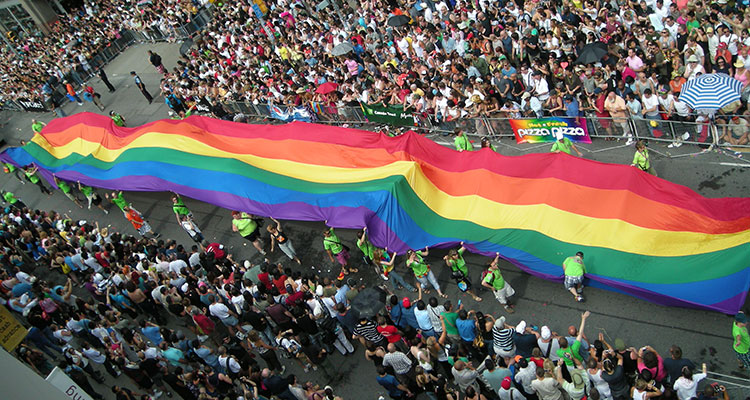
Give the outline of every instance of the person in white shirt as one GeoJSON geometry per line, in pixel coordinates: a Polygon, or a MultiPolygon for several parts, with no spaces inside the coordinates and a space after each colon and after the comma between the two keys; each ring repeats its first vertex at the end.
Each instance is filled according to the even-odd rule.
{"type": "Polygon", "coordinates": [[[533,94],[537,97],[539,101],[543,102],[550,98],[548,82],[546,80],[539,71],[535,71],[533,74],[534,85],[534,89],[533,94]]]}
{"type": "Polygon", "coordinates": [[[529,92],[525,92],[522,96],[521,109],[525,116],[530,117],[542,118],[543,114],[543,110],[542,103],[536,96],[532,96],[529,92]]]}
{"type": "Polygon", "coordinates": [[[699,57],[694,54],[688,57],[688,62],[685,68],[684,77],[689,80],[695,78],[701,74],[705,73],[705,69],[700,63],[699,57]]]}
{"type": "Polygon", "coordinates": [[[533,393],[533,389],[531,384],[536,377],[536,363],[529,363],[527,359],[523,358],[516,363],[518,370],[515,376],[515,382],[521,385],[525,393],[533,393]]]}
{"type": "Polygon", "coordinates": [[[705,362],[702,366],[702,373],[693,375],[692,371],[688,366],[684,366],[681,371],[682,375],[674,382],[673,387],[677,394],[678,400],[687,400],[697,396],[696,390],[697,392],[698,383],[707,376],[706,369],[706,365],[705,362]]]}
{"type": "Polygon", "coordinates": [[[236,328],[238,330],[238,320],[235,313],[230,310],[227,306],[222,303],[218,302],[216,295],[210,295],[209,300],[211,301],[211,305],[209,307],[209,311],[211,314],[213,316],[220,319],[224,325],[228,328],[231,334],[234,334],[236,328]]]}

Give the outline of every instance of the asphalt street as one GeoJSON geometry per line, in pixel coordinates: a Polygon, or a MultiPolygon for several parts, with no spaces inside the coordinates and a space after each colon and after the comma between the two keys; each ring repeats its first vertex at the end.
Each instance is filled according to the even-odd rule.
{"type": "MultiPolygon", "coordinates": [[[[569,325],[578,325],[582,311],[590,310],[592,314],[586,328],[586,335],[593,340],[601,331],[610,342],[622,337],[626,344],[638,347],[650,344],[666,357],[671,344],[680,345],[686,358],[707,363],[711,371],[740,376],[731,346],[731,317],[719,313],[690,309],[664,307],[610,291],[586,289],[586,303],[576,303],[559,283],[546,281],[523,273],[510,264],[504,264],[501,271],[516,291],[516,313],[508,317],[508,323],[515,324],[523,319],[531,325],[548,325],[553,331],[564,332],[569,325]]],[[[105,68],[117,92],[110,94],[97,77],[89,82],[101,93],[106,112],[115,110],[124,116],[130,127],[167,117],[167,107],[157,95],[160,76],[148,62],[146,50],[157,50],[168,68],[174,66],[178,56],[179,45],[171,44],[133,46],[105,68]],[[129,73],[136,70],[156,98],[150,105],[134,85],[129,73]]],[[[699,155],[674,158],[656,155],[655,167],[663,178],[689,187],[707,197],[747,197],[750,180],[749,162],[717,151],[699,155]]],[[[97,220],[103,226],[111,225],[112,229],[131,234],[136,233],[119,212],[104,215],[99,209],[80,209],[57,190],[52,196],[42,195],[35,186],[22,184],[7,173],[0,180],[2,190],[10,190],[31,207],[65,213],[75,219],[97,220]]],[[[212,205],[185,199],[206,237],[229,246],[236,259],[260,260],[260,256],[253,247],[232,231],[230,211],[212,205]]],[[[329,261],[323,249],[322,222],[281,221],[300,254],[305,269],[314,269],[325,275],[334,276],[338,271],[329,261]]],[[[155,231],[189,246],[192,242],[175,221],[168,194],[163,192],[126,193],[125,197],[149,220],[155,231]]],[[[376,374],[371,362],[365,360],[361,347],[356,355],[345,358],[337,354],[334,362],[340,369],[342,380],[336,387],[336,393],[347,399],[368,392],[367,398],[375,399],[382,391],[375,381],[376,374]]],[[[445,252],[433,251],[428,258],[442,286],[455,304],[459,298],[468,307],[498,316],[506,314],[487,290],[479,289],[484,301],[477,303],[468,296],[459,293],[441,259],[445,252]]],[[[50,113],[42,114],[2,112],[0,122],[5,140],[14,147],[31,136],[31,118],[47,122],[55,116],[50,113]]],[[[630,164],[634,150],[614,142],[596,141],[589,145],[581,145],[586,158],[604,162],[630,164]]],[[[504,139],[498,146],[502,154],[518,155],[532,151],[548,151],[547,147],[525,147],[504,139]]],[[[476,288],[487,258],[470,255],[466,257],[476,288]]],[[[368,268],[361,268],[355,279],[370,285],[383,282],[368,268]]],[[[68,114],[82,111],[99,112],[91,102],[79,107],[74,103],[63,106],[68,114]]],[[[339,230],[340,237],[354,249],[355,231],[339,230]]],[[[272,253],[272,261],[281,261],[293,267],[281,252],[272,253]]],[[[322,383],[322,377],[312,372],[304,378],[322,383]]],[[[677,150],[684,154],[701,150],[684,146],[677,150]]],[[[666,155],[666,145],[656,144],[651,147],[666,155]]],[[[290,370],[300,376],[306,375],[294,365],[290,370]]],[[[110,396],[108,389],[97,386],[101,393],[110,396]]],[[[120,383],[134,388],[126,379],[120,383]]],[[[406,268],[400,258],[399,268],[406,268]]],[[[411,295],[401,290],[400,296],[411,295]]]]}

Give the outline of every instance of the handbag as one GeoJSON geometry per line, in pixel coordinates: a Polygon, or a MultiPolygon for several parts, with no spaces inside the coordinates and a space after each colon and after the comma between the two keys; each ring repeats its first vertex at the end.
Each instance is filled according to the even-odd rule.
{"type": "Polygon", "coordinates": [[[485,343],[483,338],[481,335],[477,335],[473,341],[473,344],[475,348],[480,349],[484,347],[485,345],[485,343]]]}

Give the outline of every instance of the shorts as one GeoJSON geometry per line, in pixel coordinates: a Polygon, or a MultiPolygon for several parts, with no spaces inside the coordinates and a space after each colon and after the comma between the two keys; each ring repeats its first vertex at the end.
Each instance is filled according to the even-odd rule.
{"type": "Polygon", "coordinates": [[[144,221],[143,222],[142,226],[138,229],[139,234],[143,236],[145,236],[145,234],[151,232],[152,230],[148,222],[144,221]]]}
{"type": "Polygon", "coordinates": [[[584,279],[583,275],[579,276],[568,276],[566,275],[564,279],[564,285],[566,289],[571,289],[576,288],[577,285],[582,284],[584,279]]]}
{"type": "Polygon", "coordinates": [[[502,349],[499,347],[493,346],[493,349],[496,355],[506,358],[514,357],[516,353],[516,349],[514,345],[510,350],[506,350],[502,349]]]}
{"type": "Polygon", "coordinates": [[[234,318],[236,317],[230,315],[230,316],[224,319],[221,319],[222,323],[226,326],[231,327],[237,326],[238,322],[237,318],[234,318]]]}
{"type": "Polygon", "coordinates": [[[242,237],[251,242],[254,242],[260,238],[260,236],[259,229],[255,229],[255,230],[246,236],[244,236],[242,237]]]}
{"type": "Polygon", "coordinates": [[[343,250],[335,255],[335,257],[339,263],[343,266],[347,265],[348,261],[350,257],[348,252],[345,248],[343,250]]]}
{"type": "Polygon", "coordinates": [[[744,366],[750,368],[750,352],[744,353],[740,353],[736,351],[735,352],[738,360],[742,362],[744,366]]]}
{"type": "Polygon", "coordinates": [[[97,194],[93,194],[92,196],[91,203],[96,206],[98,206],[102,201],[101,197],[97,194]]]}
{"type": "Polygon", "coordinates": [[[515,294],[515,292],[508,282],[505,282],[505,286],[502,289],[493,291],[496,299],[503,305],[507,305],[508,303],[507,299],[515,294]]]}

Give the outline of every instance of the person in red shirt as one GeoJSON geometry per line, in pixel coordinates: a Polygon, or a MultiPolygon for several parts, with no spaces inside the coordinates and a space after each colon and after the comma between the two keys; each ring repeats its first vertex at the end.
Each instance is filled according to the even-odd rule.
{"type": "Polygon", "coordinates": [[[216,261],[220,261],[227,257],[227,253],[224,250],[224,246],[218,243],[210,243],[206,242],[202,243],[206,253],[212,253],[216,261]]]}
{"type": "Polygon", "coordinates": [[[378,320],[378,325],[377,330],[381,335],[385,337],[388,343],[398,343],[402,341],[402,337],[397,329],[394,325],[390,325],[385,317],[379,315],[378,320]]]}

